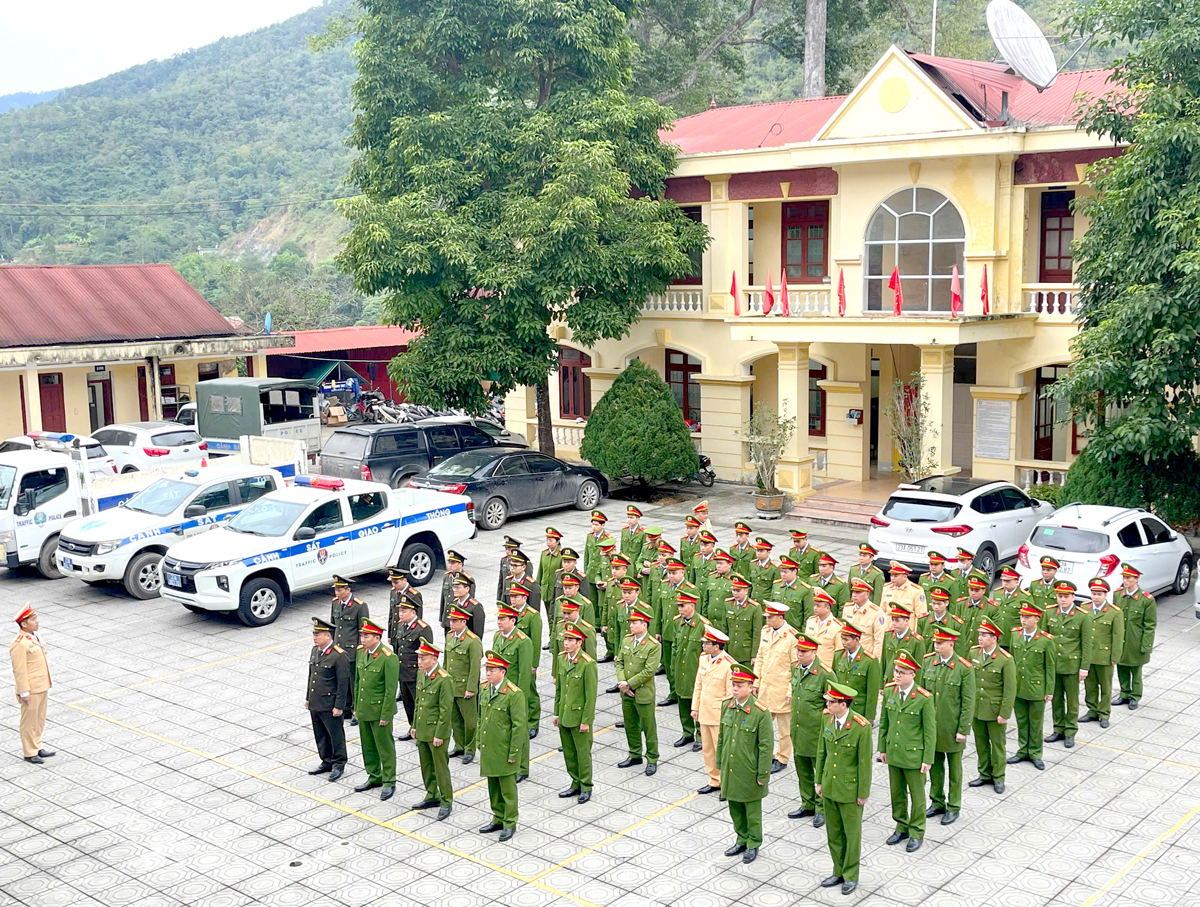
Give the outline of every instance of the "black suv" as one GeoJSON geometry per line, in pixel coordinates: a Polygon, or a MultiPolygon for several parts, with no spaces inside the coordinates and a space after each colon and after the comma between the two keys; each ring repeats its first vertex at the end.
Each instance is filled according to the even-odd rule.
{"type": "Polygon", "coordinates": [[[397,489],[418,472],[424,472],[449,457],[467,450],[498,447],[497,440],[470,424],[409,424],[380,424],[347,426],[336,429],[321,449],[319,467],[320,474],[344,478],[383,482],[397,489]]]}

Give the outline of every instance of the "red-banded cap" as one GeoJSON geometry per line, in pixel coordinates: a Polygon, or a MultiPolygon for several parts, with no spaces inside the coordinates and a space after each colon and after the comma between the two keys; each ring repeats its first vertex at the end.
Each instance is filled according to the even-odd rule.
{"type": "Polygon", "coordinates": [[[453,621],[454,620],[468,621],[470,619],[470,615],[458,608],[451,608],[449,614],[449,619],[453,621]]]}
{"type": "Polygon", "coordinates": [[[361,633],[373,634],[381,636],[385,634],[386,630],[375,623],[368,618],[364,618],[361,627],[361,633]]]}
{"type": "Polygon", "coordinates": [[[893,662],[893,667],[899,667],[914,673],[919,670],[919,666],[911,657],[907,652],[900,651],[896,656],[893,662]]]}
{"type": "Polygon", "coordinates": [[[486,667],[497,668],[507,670],[510,665],[509,661],[494,651],[488,651],[486,654],[486,659],[485,663],[486,667]]]}

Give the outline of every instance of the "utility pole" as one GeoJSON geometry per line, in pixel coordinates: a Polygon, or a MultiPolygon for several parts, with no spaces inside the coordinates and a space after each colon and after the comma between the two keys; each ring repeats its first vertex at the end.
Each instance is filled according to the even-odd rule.
{"type": "Polygon", "coordinates": [[[936,57],[936,40],[937,18],[938,4],[937,0],[933,0],[932,7],[932,19],[931,32],[930,55],[936,57]]]}

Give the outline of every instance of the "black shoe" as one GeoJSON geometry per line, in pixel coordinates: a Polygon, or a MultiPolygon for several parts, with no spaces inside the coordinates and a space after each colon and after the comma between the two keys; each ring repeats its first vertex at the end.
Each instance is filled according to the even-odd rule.
{"type": "Polygon", "coordinates": [[[946,812],[941,819],[941,825],[949,825],[954,823],[958,818],[959,814],[956,812],[946,812]]]}
{"type": "MultiPolygon", "coordinates": [[[[329,772],[332,770],[332,764],[322,763],[316,768],[308,771],[308,775],[317,775],[329,772]]],[[[41,755],[40,751],[38,755],[41,755]]]]}
{"type": "Polygon", "coordinates": [[[1089,714],[1078,718],[1078,723],[1081,724],[1088,723],[1098,720],[1089,714]]]}
{"type": "Polygon", "coordinates": [[[1136,710],[1139,706],[1139,702],[1135,699],[1130,699],[1127,707],[1131,710],[1136,710]]]}
{"type": "Polygon", "coordinates": [[[1027,757],[1018,755],[1010,756],[1006,761],[1007,764],[1018,764],[1024,761],[1026,761],[1027,757]]]}
{"type": "Polygon", "coordinates": [[[564,747],[560,746],[556,748],[556,752],[560,752],[559,753],[563,752],[563,748],[564,747]]]}
{"type": "Polygon", "coordinates": [[[395,785],[387,785],[382,788],[380,796],[380,799],[385,801],[391,798],[395,793],[395,785]]]}
{"type": "Polygon", "coordinates": [[[770,771],[771,775],[779,772],[786,768],[786,764],[773,759],[770,771]]]}
{"type": "Polygon", "coordinates": [[[660,666],[656,672],[655,676],[665,675],[666,671],[665,672],[665,667],[660,666]]]}
{"type": "Polygon", "coordinates": [[[725,850],[724,855],[728,857],[733,857],[746,852],[747,848],[745,845],[735,843],[735,844],[725,850]]]}
{"type": "Polygon", "coordinates": [[[383,786],[381,782],[374,782],[369,780],[353,788],[357,792],[362,792],[381,787],[383,786]]]}
{"type": "Polygon", "coordinates": [[[672,704],[677,703],[678,699],[670,699],[669,697],[662,700],[657,703],[658,706],[663,707],[668,706],[672,704]]]}
{"type": "Polygon", "coordinates": [[[1099,721],[1099,724],[1102,729],[1107,729],[1110,724],[1109,719],[1105,718],[1101,718],[1099,721]]]}
{"type": "Polygon", "coordinates": [[[503,824],[494,821],[489,824],[479,829],[479,833],[485,834],[503,830],[503,824]]]}
{"type": "Polygon", "coordinates": [[[615,727],[621,729],[625,728],[625,723],[623,720],[621,721],[616,722],[615,727]]]}
{"type": "Polygon", "coordinates": [[[677,748],[682,747],[694,742],[694,738],[684,736],[674,742],[673,746],[677,748]]]}
{"type": "Polygon", "coordinates": [[[462,764],[471,764],[474,759],[474,753],[468,753],[462,756],[462,764]]]}
{"type": "Polygon", "coordinates": [[[550,645],[548,642],[547,644],[543,646],[543,651],[549,651],[550,649],[550,645]]]}
{"type": "Polygon", "coordinates": [[[816,811],[802,806],[787,813],[788,818],[793,819],[800,819],[816,815],[816,811]]]}
{"type": "Polygon", "coordinates": [[[531,728],[528,732],[529,739],[533,739],[536,738],[539,732],[539,728],[531,728]]]}
{"type": "Polygon", "coordinates": [[[357,717],[351,717],[350,722],[351,726],[353,726],[357,727],[359,723],[357,717]]]}
{"type": "Polygon", "coordinates": [[[38,755],[43,758],[49,758],[55,756],[57,752],[43,749],[39,749],[37,756],[38,755]]]}
{"type": "Polygon", "coordinates": [[[511,839],[515,833],[515,827],[505,827],[499,837],[499,841],[505,842],[511,839]]]}
{"type": "Polygon", "coordinates": [[[452,751],[448,754],[448,758],[452,758],[457,757],[464,755],[465,750],[461,749],[456,750],[452,751]]]}
{"type": "Polygon", "coordinates": [[[606,689],[605,693],[617,693],[620,689],[618,685],[614,685],[606,689]]]}
{"type": "Polygon", "coordinates": [[[824,814],[818,813],[814,818],[812,823],[814,828],[822,828],[826,823],[826,818],[824,814]]]}
{"type": "Polygon", "coordinates": [[[843,883],[841,890],[843,895],[849,895],[857,888],[857,881],[847,881],[843,883]]]}
{"type": "Polygon", "coordinates": [[[570,789],[559,792],[557,796],[561,799],[566,799],[572,797],[578,796],[580,792],[580,788],[575,787],[570,788],[570,789]]]}
{"type": "Polygon", "coordinates": [[[654,775],[657,770],[657,763],[647,763],[645,770],[645,775],[650,776],[654,775]]]}
{"type": "Polygon", "coordinates": [[[1052,743],[1060,741],[1064,739],[1064,735],[1060,733],[1056,732],[1049,735],[1044,738],[1044,742],[1048,743],[1052,743]]]}
{"type": "Polygon", "coordinates": [[[1123,696],[1112,701],[1112,705],[1117,706],[1127,704],[1130,700],[1123,696]]]}
{"type": "Polygon", "coordinates": [[[452,807],[445,806],[440,808],[436,816],[437,821],[443,821],[451,815],[452,807]]]}
{"type": "Polygon", "coordinates": [[[886,840],[886,845],[893,846],[909,838],[909,834],[897,831],[892,833],[886,840]]]}
{"type": "Polygon", "coordinates": [[[607,654],[604,658],[599,659],[599,663],[609,663],[615,661],[615,656],[611,654],[607,654]]]}
{"type": "Polygon", "coordinates": [[[591,791],[583,791],[579,794],[577,802],[580,804],[584,804],[590,801],[591,797],[591,791]]]}
{"type": "Polygon", "coordinates": [[[24,757],[25,761],[29,763],[36,764],[44,764],[44,759],[39,755],[30,756],[24,757]]]}
{"type": "Polygon", "coordinates": [[[742,861],[747,864],[752,863],[756,858],[758,854],[758,848],[748,848],[743,855],[742,861]]]}
{"type": "Polygon", "coordinates": [[[946,808],[939,806],[931,806],[926,813],[926,817],[929,818],[946,813],[946,808]]]}
{"type": "Polygon", "coordinates": [[[728,799],[722,793],[719,797],[719,802],[726,802],[727,800],[728,799]]]}
{"type": "Polygon", "coordinates": [[[637,765],[641,765],[644,760],[640,757],[629,756],[617,764],[617,767],[622,768],[628,768],[637,765]]]}
{"type": "Polygon", "coordinates": [[[829,876],[820,882],[821,887],[828,888],[834,887],[842,883],[843,881],[842,877],[834,876],[829,876]]]}
{"type": "Polygon", "coordinates": [[[906,848],[906,852],[912,853],[920,849],[922,842],[922,838],[909,838],[906,848]]]}
{"type": "Polygon", "coordinates": [[[427,798],[411,806],[412,810],[417,811],[427,809],[439,805],[439,801],[435,799],[431,799],[427,798]]]}
{"type": "Polygon", "coordinates": [[[702,748],[702,741],[695,741],[692,746],[692,752],[701,752],[702,748]]]}
{"type": "Polygon", "coordinates": [[[518,774],[516,777],[516,783],[518,784],[522,783],[528,779],[528,774],[518,774]]]}
{"type": "Polygon", "coordinates": [[[1030,761],[1036,770],[1043,771],[1045,770],[1045,763],[1040,759],[1031,759],[1030,761]]]}
{"type": "Polygon", "coordinates": [[[1002,794],[1005,790],[1005,786],[1004,782],[997,781],[993,783],[994,792],[998,794],[1002,794]]]}
{"type": "Polygon", "coordinates": [[[1074,737],[1069,736],[1064,738],[1064,748],[1073,748],[1075,745],[1075,741],[1074,737]]]}
{"type": "Polygon", "coordinates": [[[980,777],[972,780],[968,782],[968,786],[974,788],[981,787],[986,784],[990,782],[980,777]]]}
{"type": "Polygon", "coordinates": [[[718,786],[714,786],[710,784],[707,784],[696,791],[700,794],[708,794],[719,791],[720,788],[718,786]]]}
{"type": "Polygon", "coordinates": [[[344,766],[334,766],[327,781],[334,782],[340,779],[344,773],[344,766]]]}

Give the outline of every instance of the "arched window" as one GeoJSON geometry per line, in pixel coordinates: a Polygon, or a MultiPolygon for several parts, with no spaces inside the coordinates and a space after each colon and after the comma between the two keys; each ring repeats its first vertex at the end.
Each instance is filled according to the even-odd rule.
{"type": "Polygon", "coordinates": [[[592,366],[590,355],[571,347],[559,346],[560,414],[561,418],[585,418],[590,415],[591,401],[590,380],[583,370],[592,366]]]}
{"type": "Polygon", "coordinates": [[[949,312],[951,308],[951,279],[953,265],[958,264],[961,281],[964,273],[965,230],[960,214],[945,196],[931,189],[912,187],[894,193],[876,210],[869,223],[865,240],[866,310],[871,311],[888,311],[893,305],[893,291],[888,285],[894,269],[899,272],[903,297],[903,310],[909,312],[949,312]]]}

